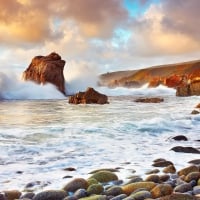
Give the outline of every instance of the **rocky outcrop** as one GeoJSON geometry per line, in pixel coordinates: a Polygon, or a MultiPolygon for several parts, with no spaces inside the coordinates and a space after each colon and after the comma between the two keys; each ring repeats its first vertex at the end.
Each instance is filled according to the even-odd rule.
{"type": "Polygon", "coordinates": [[[24,71],[23,75],[23,79],[26,80],[33,81],[39,84],[43,84],[50,83],[54,84],[64,95],[65,93],[65,82],[63,73],[65,62],[65,61],[61,59],[61,56],[54,52],[46,56],[37,56],[33,58],[31,63],[28,68],[24,71]]]}
{"type": "Polygon", "coordinates": [[[199,97],[200,93],[200,80],[195,79],[190,82],[192,83],[185,84],[177,87],[176,96],[182,96],[180,97],[189,96],[198,95],[199,97]]]}
{"type": "Polygon", "coordinates": [[[160,103],[164,101],[164,99],[162,98],[153,97],[151,98],[140,98],[135,100],[135,102],[148,103],[160,103]]]}
{"type": "Polygon", "coordinates": [[[187,147],[177,146],[175,147],[174,147],[170,150],[176,151],[174,152],[187,153],[200,154],[200,151],[198,149],[191,147],[187,147]]]}
{"type": "Polygon", "coordinates": [[[74,104],[104,104],[108,103],[108,98],[107,96],[96,91],[92,88],[89,87],[85,92],[78,92],[78,93],[74,95],[69,97],[69,103],[74,104]]]}

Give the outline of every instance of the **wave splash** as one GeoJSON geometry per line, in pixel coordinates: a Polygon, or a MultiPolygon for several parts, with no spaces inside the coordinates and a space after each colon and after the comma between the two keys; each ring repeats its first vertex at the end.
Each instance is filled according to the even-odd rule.
{"type": "MultiPolygon", "coordinates": [[[[82,67],[77,70],[73,71],[70,73],[65,73],[66,84],[66,94],[70,95],[76,93],[80,91],[85,91],[87,87],[94,87],[98,91],[107,95],[108,96],[121,96],[125,95],[148,96],[153,96],[158,95],[162,96],[169,95],[175,95],[175,90],[161,85],[156,88],[148,88],[147,84],[140,88],[126,88],[120,87],[112,89],[110,88],[97,86],[97,73],[93,70],[89,68],[82,67]]],[[[21,80],[17,74],[10,72],[0,72],[0,99],[7,100],[28,100],[51,99],[65,99],[66,97],[59,91],[57,89],[54,85],[50,84],[40,85],[30,81],[26,81],[21,80]]]]}
{"type": "Polygon", "coordinates": [[[61,92],[57,90],[57,89],[54,85],[50,84],[40,85],[30,81],[25,81],[27,82],[22,81],[17,75],[11,72],[0,72],[0,99],[7,100],[28,100],[47,99],[64,99],[65,97],[61,92]]]}
{"type": "Polygon", "coordinates": [[[139,88],[126,88],[120,87],[111,89],[106,87],[98,88],[99,91],[109,96],[124,96],[128,95],[141,96],[162,96],[171,95],[175,95],[176,91],[175,89],[169,88],[165,86],[161,85],[155,88],[148,88],[148,84],[146,84],[139,88]]]}

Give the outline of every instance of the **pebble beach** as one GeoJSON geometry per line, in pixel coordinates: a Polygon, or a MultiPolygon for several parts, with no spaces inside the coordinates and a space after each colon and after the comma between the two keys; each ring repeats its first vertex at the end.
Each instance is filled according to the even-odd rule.
{"type": "MultiPolygon", "coordinates": [[[[200,159],[191,160],[185,167],[177,171],[176,168],[172,162],[161,158],[158,158],[152,162],[152,170],[145,173],[143,177],[137,175],[133,169],[133,175],[124,180],[119,179],[118,174],[120,174],[120,168],[112,168],[98,169],[88,173],[88,178],[73,178],[62,187],[64,188],[57,188],[49,190],[38,191],[34,191],[34,186],[41,183],[37,182],[31,182],[25,186],[23,191],[13,190],[1,191],[0,196],[0,200],[13,200],[17,199],[32,200],[79,200],[77,199],[86,200],[123,200],[121,199],[130,200],[149,200],[153,199],[162,200],[200,200],[200,159]]],[[[73,168],[69,168],[65,170],[73,171],[73,168]]]]}

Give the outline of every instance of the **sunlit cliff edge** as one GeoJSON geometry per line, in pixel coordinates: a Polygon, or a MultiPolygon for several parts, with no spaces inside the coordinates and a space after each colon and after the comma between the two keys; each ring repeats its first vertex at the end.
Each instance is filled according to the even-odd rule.
{"type": "Polygon", "coordinates": [[[156,87],[160,85],[160,84],[177,89],[177,96],[200,95],[200,65],[200,60],[196,60],[192,61],[172,64],[156,66],[151,67],[137,70],[121,71],[108,73],[100,75],[99,80],[99,85],[103,86],[112,87],[139,87],[147,83],[151,87],[156,87]],[[195,92],[190,91],[190,86],[192,89],[195,84],[195,92]],[[182,91],[182,88],[184,88],[184,94],[178,94],[179,91],[182,91]],[[190,93],[192,94],[185,94],[190,93]],[[196,88],[198,86],[199,88],[196,88]]]}

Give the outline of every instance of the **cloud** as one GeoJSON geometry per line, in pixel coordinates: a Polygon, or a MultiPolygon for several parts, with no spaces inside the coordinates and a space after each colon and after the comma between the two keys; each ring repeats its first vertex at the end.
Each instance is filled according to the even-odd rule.
{"type": "MultiPolygon", "coordinates": [[[[197,42],[200,38],[200,23],[198,20],[198,9],[197,9],[200,5],[200,1],[196,0],[186,1],[176,0],[178,1],[170,0],[164,0],[159,4],[152,4],[140,19],[135,19],[132,23],[132,45],[133,49],[132,52],[136,54],[140,54],[142,56],[174,55],[178,54],[194,52],[200,51],[200,44],[197,42]]],[[[131,49],[131,45],[129,48],[131,49]]]]}
{"type": "Polygon", "coordinates": [[[98,0],[59,0],[55,1],[49,0],[44,1],[38,0],[0,0],[0,42],[7,44],[32,43],[30,44],[41,43],[44,41],[55,39],[57,37],[62,37],[63,29],[60,33],[56,29],[52,30],[52,23],[56,28],[58,23],[64,23],[72,21],[78,26],[80,32],[86,37],[93,37],[108,38],[112,36],[115,28],[123,24],[128,19],[128,12],[122,5],[123,1],[119,0],[100,1],[98,0]]]}

